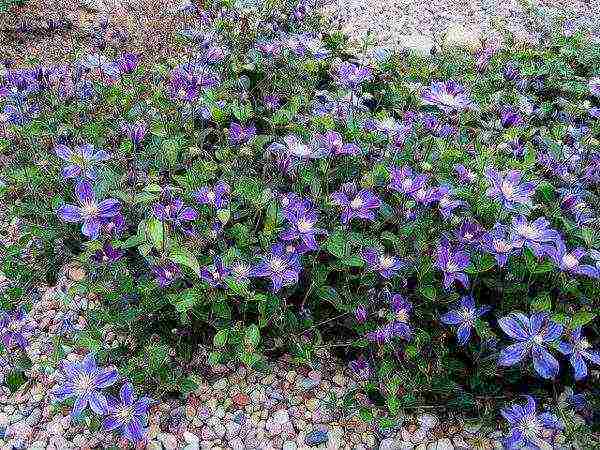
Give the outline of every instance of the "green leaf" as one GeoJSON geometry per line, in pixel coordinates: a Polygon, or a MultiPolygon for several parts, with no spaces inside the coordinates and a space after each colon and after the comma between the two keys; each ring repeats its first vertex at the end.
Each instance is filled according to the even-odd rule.
{"type": "Polygon", "coordinates": [[[176,263],[180,264],[189,268],[200,277],[200,266],[198,262],[196,257],[191,253],[191,251],[184,247],[176,247],[171,250],[168,258],[172,261],[176,263]]]}
{"type": "Polygon", "coordinates": [[[226,344],[228,339],[229,333],[228,329],[223,329],[218,331],[215,335],[213,339],[213,342],[214,346],[219,347],[224,347],[226,344]]]}
{"type": "Polygon", "coordinates": [[[344,258],[348,252],[346,235],[341,230],[337,230],[331,233],[325,243],[325,248],[333,255],[339,258],[344,258]]]}
{"type": "Polygon", "coordinates": [[[11,393],[16,392],[21,386],[27,382],[27,380],[23,372],[15,370],[9,373],[6,377],[5,382],[11,393]]]}
{"type": "Polygon", "coordinates": [[[146,226],[146,233],[157,250],[162,250],[164,242],[164,224],[157,219],[153,218],[147,221],[146,226]]]}
{"type": "Polygon", "coordinates": [[[178,382],[178,386],[181,393],[185,395],[195,391],[200,386],[200,382],[196,380],[194,376],[192,375],[191,375],[178,382]]]}
{"type": "Polygon", "coordinates": [[[588,311],[580,311],[575,313],[571,320],[570,324],[571,328],[578,328],[583,326],[591,322],[596,317],[596,313],[588,311]]]}
{"type": "Polygon", "coordinates": [[[219,352],[211,352],[209,355],[208,360],[208,364],[212,366],[214,366],[220,363],[221,359],[221,353],[219,352]]]}
{"type": "Polygon", "coordinates": [[[255,348],[258,346],[260,339],[260,331],[257,325],[252,324],[246,328],[244,335],[244,341],[246,345],[255,348]]]}

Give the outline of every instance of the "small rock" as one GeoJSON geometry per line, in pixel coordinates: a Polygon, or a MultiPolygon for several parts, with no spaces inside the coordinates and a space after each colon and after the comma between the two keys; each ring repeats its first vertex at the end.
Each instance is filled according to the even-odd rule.
{"type": "Polygon", "coordinates": [[[297,448],[297,444],[293,441],[287,441],[283,443],[282,450],[296,450],[297,448]]]}
{"type": "Polygon", "coordinates": [[[250,398],[247,394],[243,393],[237,393],[232,399],[233,403],[239,407],[243,407],[247,406],[250,402],[250,398]]]}
{"type": "Polygon", "coordinates": [[[438,423],[438,421],[437,417],[431,415],[425,414],[418,416],[418,422],[421,426],[423,428],[427,430],[428,430],[435,427],[438,423]]]}
{"type": "Polygon", "coordinates": [[[222,378],[213,384],[213,389],[218,390],[222,390],[226,389],[228,381],[227,382],[227,378],[222,378]]]}
{"type": "Polygon", "coordinates": [[[344,386],[346,382],[346,379],[342,374],[338,373],[332,378],[333,383],[339,386],[344,386]]]}
{"type": "Polygon", "coordinates": [[[430,443],[427,447],[427,450],[454,450],[454,447],[450,439],[446,438],[443,438],[435,442],[430,443]]]}
{"type": "Polygon", "coordinates": [[[198,436],[188,431],[186,431],[183,433],[183,437],[186,443],[191,444],[198,444],[200,440],[198,436]]]}
{"type": "Polygon", "coordinates": [[[282,409],[275,412],[272,417],[272,420],[281,425],[286,424],[289,420],[289,416],[287,410],[282,409]]]}
{"type": "Polygon", "coordinates": [[[327,443],[329,439],[328,430],[313,430],[306,435],[305,440],[305,444],[309,446],[316,446],[322,444],[327,443]]]}
{"type": "Polygon", "coordinates": [[[230,421],[232,422],[229,422],[225,425],[226,429],[226,433],[228,437],[229,438],[233,438],[239,434],[241,427],[242,426],[234,421],[230,421]]]}

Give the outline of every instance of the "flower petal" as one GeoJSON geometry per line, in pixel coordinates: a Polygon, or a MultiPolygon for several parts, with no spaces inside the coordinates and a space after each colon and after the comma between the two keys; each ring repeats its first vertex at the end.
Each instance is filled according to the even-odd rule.
{"type": "Polygon", "coordinates": [[[533,362],[535,370],[538,374],[544,378],[549,379],[555,378],[559,371],[559,364],[557,360],[543,347],[539,345],[535,345],[532,349],[533,362]]]}
{"type": "Polygon", "coordinates": [[[526,342],[520,342],[510,345],[501,351],[498,362],[499,366],[509,366],[513,365],[518,362],[522,361],[527,354],[528,346],[526,342]]]}

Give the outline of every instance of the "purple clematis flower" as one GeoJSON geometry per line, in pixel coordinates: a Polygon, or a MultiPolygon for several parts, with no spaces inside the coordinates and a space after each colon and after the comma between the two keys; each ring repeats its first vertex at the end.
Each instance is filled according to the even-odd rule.
{"type": "Polygon", "coordinates": [[[62,171],[63,178],[82,178],[91,180],[95,180],[97,176],[95,171],[95,167],[99,162],[104,161],[110,158],[109,154],[103,150],[95,150],[94,146],[90,144],[86,144],[78,146],[73,149],[63,144],[59,144],[55,148],[56,155],[63,160],[69,163],[62,171]]]}
{"type": "Polygon", "coordinates": [[[376,342],[380,345],[390,342],[394,338],[398,337],[407,340],[411,340],[412,333],[409,326],[405,323],[397,321],[394,321],[366,334],[367,339],[372,342],[376,342]]]}
{"type": "Polygon", "coordinates": [[[501,117],[500,119],[502,127],[506,128],[519,126],[525,123],[524,122],[521,116],[518,111],[513,108],[509,107],[502,107],[499,112],[501,117]]]}
{"type": "Polygon", "coordinates": [[[232,272],[232,270],[224,265],[221,258],[217,256],[214,259],[214,263],[213,265],[202,268],[200,274],[202,279],[207,282],[210,286],[214,288],[223,286],[225,278],[229,276],[232,272]]]}
{"type": "Polygon", "coordinates": [[[370,68],[356,65],[345,61],[338,67],[337,74],[337,82],[344,87],[351,89],[356,89],[364,82],[372,79],[372,74],[370,68]]]}
{"type": "Polygon", "coordinates": [[[117,261],[124,256],[125,252],[121,249],[115,249],[110,241],[106,241],[101,249],[97,250],[92,257],[93,260],[99,264],[109,264],[113,263],[117,261]]]}
{"type": "Polygon", "coordinates": [[[357,155],[360,153],[360,149],[355,143],[348,143],[344,144],[340,133],[333,131],[328,131],[323,135],[317,135],[316,139],[328,154],[339,155],[357,155]]]}
{"type": "Polygon", "coordinates": [[[252,268],[250,276],[254,277],[271,278],[273,292],[278,292],[282,287],[292,285],[298,283],[301,266],[299,255],[295,253],[290,253],[286,252],[285,247],[281,244],[276,244],[271,247],[270,251],[259,264],[252,268]]]}
{"type": "Polygon", "coordinates": [[[456,238],[460,244],[478,247],[480,243],[485,231],[483,227],[478,223],[474,221],[465,220],[459,226],[455,233],[456,238]]]}
{"type": "Polygon", "coordinates": [[[508,227],[499,223],[496,223],[492,230],[484,234],[482,238],[483,242],[483,247],[485,251],[495,256],[496,261],[500,267],[505,267],[509,257],[517,252],[514,245],[514,241],[510,238],[508,227]]]}
{"type": "Polygon", "coordinates": [[[460,85],[451,79],[445,82],[432,82],[429,88],[424,90],[425,91],[421,94],[421,98],[425,104],[436,106],[441,109],[447,114],[452,112],[464,110],[471,107],[472,103],[463,86],[460,85]]]}
{"type": "Polygon", "coordinates": [[[561,239],[559,233],[555,230],[548,228],[550,224],[545,218],[541,217],[529,223],[524,216],[520,215],[513,218],[511,226],[512,239],[514,247],[519,249],[525,246],[531,249],[535,256],[539,257],[543,256],[548,248],[550,243],[555,243],[561,239]]]}
{"type": "Polygon", "coordinates": [[[139,63],[139,56],[136,54],[130,53],[126,53],[119,57],[115,62],[121,74],[131,74],[137,67],[139,63]]]}
{"type": "Polygon", "coordinates": [[[332,193],[333,202],[342,209],[340,220],[342,224],[346,224],[354,218],[369,220],[375,220],[375,212],[381,205],[381,200],[373,191],[365,189],[358,190],[356,183],[350,182],[342,185],[342,190],[332,193]]]}
{"type": "Polygon", "coordinates": [[[241,145],[246,143],[256,136],[256,128],[254,124],[251,124],[246,127],[233,121],[230,125],[228,132],[230,142],[235,145],[241,145]]]}
{"type": "Polygon", "coordinates": [[[560,342],[558,349],[562,354],[569,356],[569,360],[574,370],[575,379],[580,380],[588,376],[588,370],[586,360],[600,366],[600,352],[592,349],[590,343],[583,337],[581,328],[575,328],[569,336],[569,340],[560,342]]]}
{"type": "Polygon", "coordinates": [[[130,138],[134,146],[137,150],[140,146],[147,133],[147,124],[143,121],[139,121],[132,124],[123,124],[122,127],[123,132],[130,138]]]}
{"type": "Polygon", "coordinates": [[[530,318],[521,313],[512,313],[498,320],[499,326],[506,334],[517,342],[505,348],[500,354],[498,364],[502,366],[511,366],[531,355],[533,359],[533,364],[537,373],[544,378],[549,379],[556,377],[559,370],[559,362],[546,350],[545,345],[558,339],[563,331],[563,326],[550,320],[547,313],[540,312],[533,314],[530,318]]]}
{"type": "Polygon", "coordinates": [[[455,309],[449,311],[440,318],[441,322],[447,325],[451,325],[458,326],[456,333],[459,345],[463,346],[467,344],[471,336],[471,333],[476,321],[483,315],[490,311],[491,307],[487,305],[476,307],[474,299],[470,294],[461,298],[460,302],[456,305],[455,309]]]}
{"type": "Polygon", "coordinates": [[[96,239],[99,235],[102,220],[108,218],[116,216],[119,213],[120,205],[119,201],[111,198],[98,202],[95,195],[91,184],[87,180],[82,180],[77,183],[75,190],[80,206],[66,204],[60,207],[57,212],[58,216],[64,221],[74,223],[79,222],[83,222],[81,230],[83,234],[91,239],[96,239]]]}
{"type": "Polygon", "coordinates": [[[362,256],[366,263],[368,270],[377,272],[384,278],[388,279],[394,276],[402,269],[406,268],[408,264],[395,256],[385,255],[384,253],[380,252],[374,248],[365,248],[362,252],[362,256]]]}
{"type": "Polygon", "coordinates": [[[186,207],[182,199],[178,197],[172,199],[170,195],[166,195],[165,202],[155,203],[153,207],[153,211],[156,218],[163,222],[171,223],[175,227],[180,228],[184,227],[185,222],[190,222],[195,220],[198,218],[198,214],[196,210],[190,207],[186,207]]]}
{"type": "Polygon", "coordinates": [[[504,175],[490,167],[486,171],[486,177],[492,186],[487,190],[486,194],[491,197],[499,200],[503,207],[509,210],[514,210],[520,206],[532,206],[532,196],[535,192],[535,184],[530,182],[521,183],[522,174],[515,170],[509,170],[504,175]]]}
{"type": "Polygon", "coordinates": [[[146,432],[144,428],[144,422],[150,405],[155,402],[151,398],[145,397],[141,397],[136,400],[133,394],[133,387],[131,383],[124,383],[119,392],[119,400],[109,397],[107,401],[106,416],[103,421],[103,426],[106,431],[120,430],[123,436],[127,439],[133,442],[138,442],[144,439],[146,432]]]}
{"type": "Polygon", "coordinates": [[[83,411],[89,406],[97,415],[105,415],[108,405],[107,399],[101,390],[107,388],[115,383],[118,378],[117,370],[113,368],[109,369],[102,369],[97,367],[95,359],[92,354],[88,354],[81,363],[72,363],[65,360],[62,364],[62,371],[64,376],[64,380],[53,392],[56,399],[60,401],[64,401],[68,398],[75,398],[75,402],[71,414],[74,417],[80,416],[83,411]]]}
{"type": "Polygon", "coordinates": [[[171,261],[167,261],[162,264],[154,266],[152,268],[152,272],[160,287],[163,288],[169,285],[175,281],[181,274],[181,270],[177,264],[171,261]]]}
{"type": "Polygon", "coordinates": [[[577,248],[570,252],[567,252],[565,244],[562,239],[558,239],[555,243],[556,247],[548,246],[545,251],[546,254],[551,257],[557,266],[563,271],[573,274],[584,275],[593,278],[600,278],[600,272],[593,266],[584,264],[580,264],[580,260],[586,256],[587,252],[582,248],[577,248]]]}
{"type": "Polygon", "coordinates": [[[442,271],[444,275],[444,287],[449,288],[454,281],[459,281],[465,288],[469,288],[469,280],[467,276],[463,271],[470,265],[470,255],[465,251],[454,251],[447,240],[443,239],[440,243],[440,245],[437,250],[436,263],[436,267],[442,271]]]}
{"type": "Polygon", "coordinates": [[[594,77],[589,80],[588,85],[591,95],[598,97],[600,97],[600,77],[594,77]]]}
{"type": "Polygon", "coordinates": [[[246,283],[249,279],[251,275],[251,266],[244,261],[236,261],[231,265],[230,272],[230,276],[236,281],[240,283],[246,283]]]}
{"type": "Polygon", "coordinates": [[[438,208],[443,218],[448,219],[452,214],[455,209],[463,206],[467,206],[466,202],[456,199],[452,197],[452,191],[449,187],[445,186],[441,186],[436,189],[435,195],[433,197],[438,203],[438,208]]]}
{"type": "Polygon", "coordinates": [[[355,310],[355,318],[357,323],[362,324],[367,320],[368,314],[367,310],[364,305],[360,304],[355,310]]]}
{"type": "Polygon", "coordinates": [[[517,405],[512,405],[501,410],[501,414],[508,422],[511,428],[508,436],[505,442],[505,448],[510,450],[517,449],[534,449],[549,448],[552,446],[544,441],[543,430],[561,430],[565,427],[556,416],[548,412],[537,414],[535,401],[533,397],[525,395],[527,402],[525,406],[517,405]]]}
{"type": "Polygon", "coordinates": [[[218,209],[222,209],[228,206],[230,199],[230,187],[226,182],[220,181],[212,188],[206,186],[199,189],[194,195],[194,197],[199,204],[204,204],[213,206],[218,209]]]}
{"type": "Polygon", "coordinates": [[[370,365],[363,355],[360,355],[356,360],[352,360],[349,364],[350,370],[359,378],[363,380],[369,379],[372,375],[373,371],[370,365]]]}
{"type": "Polygon", "coordinates": [[[414,174],[410,167],[404,167],[400,169],[396,167],[392,167],[390,170],[391,181],[388,187],[393,190],[408,195],[410,195],[424,188],[426,181],[427,183],[428,176],[423,174],[414,174]]]}
{"type": "Polygon", "coordinates": [[[5,349],[10,350],[16,347],[24,349],[28,346],[27,334],[33,330],[33,328],[28,322],[27,316],[23,308],[17,308],[10,312],[0,311],[0,340],[5,348],[5,349]]]}
{"type": "Polygon", "coordinates": [[[281,157],[289,157],[295,160],[317,159],[325,157],[327,154],[326,150],[317,146],[306,144],[298,137],[293,135],[288,135],[283,138],[283,144],[275,142],[268,146],[267,150],[272,152],[281,157]]]}
{"type": "Polygon", "coordinates": [[[459,181],[462,183],[466,184],[470,184],[474,182],[477,178],[477,176],[471,171],[463,165],[461,164],[457,164],[453,167],[458,176],[459,181]]]}
{"type": "Polygon", "coordinates": [[[299,208],[289,209],[285,210],[284,214],[289,223],[289,227],[281,233],[280,238],[284,241],[292,241],[298,239],[310,250],[318,250],[319,247],[316,241],[316,236],[327,234],[326,230],[314,226],[318,220],[318,215],[308,204],[299,208]]]}

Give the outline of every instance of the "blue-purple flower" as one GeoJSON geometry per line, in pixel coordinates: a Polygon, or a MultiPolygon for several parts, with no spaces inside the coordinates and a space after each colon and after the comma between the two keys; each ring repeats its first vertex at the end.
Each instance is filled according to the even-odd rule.
{"type": "Polygon", "coordinates": [[[327,155],[326,150],[316,145],[305,144],[300,138],[294,135],[288,135],[283,138],[283,143],[275,142],[269,145],[267,149],[280,157],[289,157],[295,160],[317,159],[322,158],[327,155]]]}
{"type": "Polygon", "coordinates": [[[100,249],[96,251],[92,257],[93,260],[99,264],[109,264],[113,263],[117,261],[124,256],[125,252],[121,249],[115,249],[110,241],[106,241],[100,249]]]}
{"type": "Polygon", "coordinates": [[[186,222],[190,222],[195,220],[199,217],[197,211],[191,207],[185,206],[183,201],[180,197],[173,198],[169,195],[167,195],[164,202],[156,203],[153,206],[153,212],[155,217],[161,221],[173,224],[174,227],[183,228],[186,224],[186,222]]]}
{"type": "Polygon", "coordinates": [[[359,66],[346,61],[341,63],[337,71],[337,82],[343,86],[352,89],[356,89],[361,84],[372,79],[372,75],[371,70],[367,67],[359,66]]]}
{"type": "Polygon", "coordinates": [[[110,158],[109,154],[103,150],[96,150],[93,145],[89,144],[78,146],[73,149],[63,144],[60,144],[55,147],[55,152],[57,156],[69,164],[62,169],[62,176],[65,178],[86,178],[90,180],[95,180],[97,176],[95,169],[99,162],[104,161],[110,158]]]}
{"type": "Polygon", "coordinates": [[[232,273],[231,269],[225,266],[221,258],[217,256],[214,259],[213,265],[202,268],[200,274],[201,278],[209,284],[213,288],[219,287],[224,285],[224,280],[232,273]]]}
{"type": "Polygon", "coordinates": [[[124,383],[119,392],[119,400],[108,396],[107,401],[106,416],[103,420],[103,427],[107,431],[119,430],[125,438],[135,443],[144,439],[146,432],[144,428],[144,422],[150,406],[155,401],[150,398],[143,396],[136,400],[133,393],[133,387],[131,383],[124,383]]]}
{"type": "Polygon", "coordinates": [[[326,230],[316,227],[318,216],[314,209],[307,207],[292,209],[287,209],[284,213],[289,225],[281,234],[280,237],[283,241],[292,241],[300,239],[309,250],[318,250],[319,247],[316,240],[316,236],[327,234],[326,230]]]}
{"type": "Polygon", "coordinates": [[[375,220],[375,212],[382,204],[380,199],[373,191],[366,189],[358,190],[356,183],[350,182],[342,185],[342,190],[332,193],[333,202],[338,206],[342,208],[340,219],[341,223],[346,224],[354,218],[369,220],[375,220]]]}
{"type": "Polygon", "coordinates": [[[476,307],[474,299],[470,294],[461,298],[460,302],[456,305],[455,309],[453,309],[441,316],[440,321],[447,325],[457,326],[457,330],[456,332],[459,345],[463,346],[467,344],[471,336],[471,333],[477,320],[483,315],[490,311],[491,307],[487,305],[476,307]]]}
{"type": "Polygon", "coordinates": [[[505,128],[513,127],[522,125],[524,122],[521,116],[518,111],[513,108],[509,107],[504,107],[499,110],[500,116],[501,125],[505,128]]]}
{"type": "Polygon", "coordinates": [[[561,353],[568,356],[571,364],[574,370],[574,375],[576,380],[580,380],[588,376],[588,370],[586,360],[596,365],[600,365],[600,352],[591,348],[590,343],[582,335],[582,328],[575,328],[568,337],[568,340],[560,342],[558,348],[561,353]]]}
{"type": "Polygon", "coordinates": [[[24,349],[28,346],[27,334],[33,330],[33,327],[28,323],[28,319],[24,309],[22,308],[17,308],[11,312],[5,311],[0,311],[0,340],[5,348],[9,351],[16,347],[24,349]]]}
{"type": "Polygon", "coordinates": [[[531,206],[533,202],[531,198],[535,192],[535,184],[530,182],[521,182],[522,174],[518,171],[514,170],[510,170],[504,173],[499,172],[489,167],[486,171],[486,178],[491,183],[491,187],[487,191],[487,195],[500,201],[503,207],[509,210],[514,210],[520,206],[531,206]]]}
{"type": "Polygon", "coordinates": [[[491,254],[495,257],[496,261],[500,267],[504,267],[506,264],[509,257],[517,252],[514,242],[509,233],[508,227],[497,222],[492,229],[484,234],[482,238],[483,242],[483,247],[485,251],[491,254]]]}
{"type": "Polygon", "coordinates": [[[465,90],[464,87],[452,80],[449,80],[445,82],[432,82],[429,88],[425,89],[421,95],[421,99],[425,104],[436,106],[447,113],[464,110],[472,106],[472,102],[465,90]]]}
{"type": "Polygon", "coordinates": [[[365,306],[361,304],[355,309],[355,314],[354,312],[355,318],[357,323],[362,324],[365,322],[368,316],[368,312],[365,306]]]}
{"type": "Polygon", "coordinates": [[[564,242],[562,239],[558,239],[555,243],[555,247],[550,246],[546,247],[545,253],[550,257],[561,270],[572,274],[583,275],[593,278],[600,278],[600,272],[594,267],[580,262],[588,253],[582,248],[576,248],[569,252],[567,250],[564,242]]]}
{"type": "Polygon", "coordinates": [[[162,263],[152,267],[152,272],[160,287],[163,288],[173,283],[181,274],[181,270],[177,264],[171,261],[166,261],[162,263]]]}
{"type": "Polygon", "coordinates": [[[559,233],[555,230],[549,228],[550,223],[545,218],[541,217],[530,223],[524,216],[520,215],[513,218],[511,225],[511,229],[513,244],[514,248],[520,249],[524,246],[532,250],[535,256],[539,257],[543,256],[551,244],[557,242],[561,239],[559,233]]]}
{"type": "Polygon", "coordinates": [[[251,124],[247,126],[244,126],[238,123],[232,122],[230,125],[228,132],[230,142],[235,145],[240,145],[246,143],[256,136],[256,128],[254,124],[251,124]]]}
{"type": "Polygon", "coordinates": [[[337,155],[357,155],[360,153],[360,149],[355,143],[348,143],[344,144],[341,134],[331,130],[322,135],[317,135],[316,139],[328,154],[337,155]]]}
{"type": "Polygon", "coordinates": [[[600,97],[600,77],[592,77],[588,82],[588,87],[592,96],[600,97]]]}
{"type": "Polygon", "coordinates": [[[147,124],[143,121],[138,121],[131,124],[127,123],[122,125],[122,129],[125,134],[130,138],[133,144],[136,149],[140,147],[141,143],[145,137],[147,133],[147,124]]]}
{"type": "Polygon", "coordinates": [[[401,270],[409,266],[406,262],[397,257],[385,254],[386,253],[381,252],[374,248],[365,248],[361,254],[366,263],[368,270],[378,272],[382,277],[387,279],[393,277],[401,270]]]}
{"type": "Polygon", "coordinates": [[[108,404],[107,399],[102,391],[115,383],[118,378],[117,370],[113,368],[107,369],[98,368],[94,356],[90,353],[85,357],[81,363],[73,363],[66,361],[63,362],[61,367],[64,378],[57,388],[52,392],[58,401],[63,401],[69,398],[74,398],[75,402],[71,413],[73,417],[77,417],[89,406],[97,415],[103,415],[106,413],[108,404]]]}
{"type": "Polygon", "coordinates": [[[356,376],[360,379],[365,380],[369,379],[372,375],[373,371],[370,365],[363,355],[360,355],[356,360],[352,360],[349,364],[349,367],[356,376]]]}
{"type": "Polygon", "coordinates": [[[270,251],[259,264],[253,267],[251,271],[251,277],[269,278],[272,283],[272,288],[273,292],[278,292],[283,286],[290,286],[298,282],[301,269],[301,265],[299,255],[295,253],[288,253],[282,244],[276,244],[271,247],[270,251]]]}
{"type": "Polygon", "coordinates": [[[438,248],[436,254],[436,267],[443,272],[444,276],[443,286],[448,289],[455,281],[459,281],[466,289],[470,285],[468,277],[463,271],[470,265],[470,258],[469,253],[461,250],[457,251],[452,248],[446,239],[443,239],[438,248]]]}
{"type": "Polygon", "coordinates": [[[427,183],[428,176],[423,174],[415,174],[410,167],[405,166],[401,168],[394,167],[390,168],[390,173],[391,181],[388,187],[393,190],[408,195],[410,195],[424,188],[426,181],[427,183]]]}
{"type": "Polygon", "coordinates": [[[474,182],[478,177],[470,170],[461,164],[457,164],[453,167],[458,176],[459,182],[466,184],[470,184],[474,182]]]}
{"type": "Polygon", "coordinates": [[[544,378],[549,379],[556,377],[559,371],[559,363],[549,352],[545,346],[555,341],[562,335],[563,326],[549,319],[548,313],[540,312],[528,317],[521,313],[512,313],[498,320],[499,326],[509,337],[517,341],[504,349],[500,354],[498,364],[502,366],[511,366],[531,356],[533,360],[534,367],[537,373],[544,378]]]}
{"type": "Polygon", "coordinates": [[[523,406],[516,404],[502,409],[501,414],[506,419],[509,424],[510,428],[509,434],[505,442],[505,448],[510,450],[515,449],[532,449],[551,448],[550,444],[544,441],[543,434],[544,430],[561,430],[565,427],[556,416],[548,412],[538,414],[536,411],[536,404],[533,397],[526,395],[527,404],[523,406]]]}
{"type": "Polygon", "coordinates": [[[212,206],[218,209],[225,208],[229,204],[230,198],[230,187],[227,183],[220,181],[212,187],[205,186],[199,189],[194,195],[194,197],[198,203],[212,206]]]}
{"type": "Polygon", "coordinates": [[[57,214],[63,221],[75,223],[79,222],[83,222],[81,230],[83,234],[91,239],[95,239],[99,236],[100,228],[103,219],[114,217],[119,213],[120,207],[119,201],[111,198],[98,202],[91,184],[85,180],[81,180],[76,184],[75,193],[79,202],[79,206],[68,204],[63,205],[58,209],[57,214]]]}

